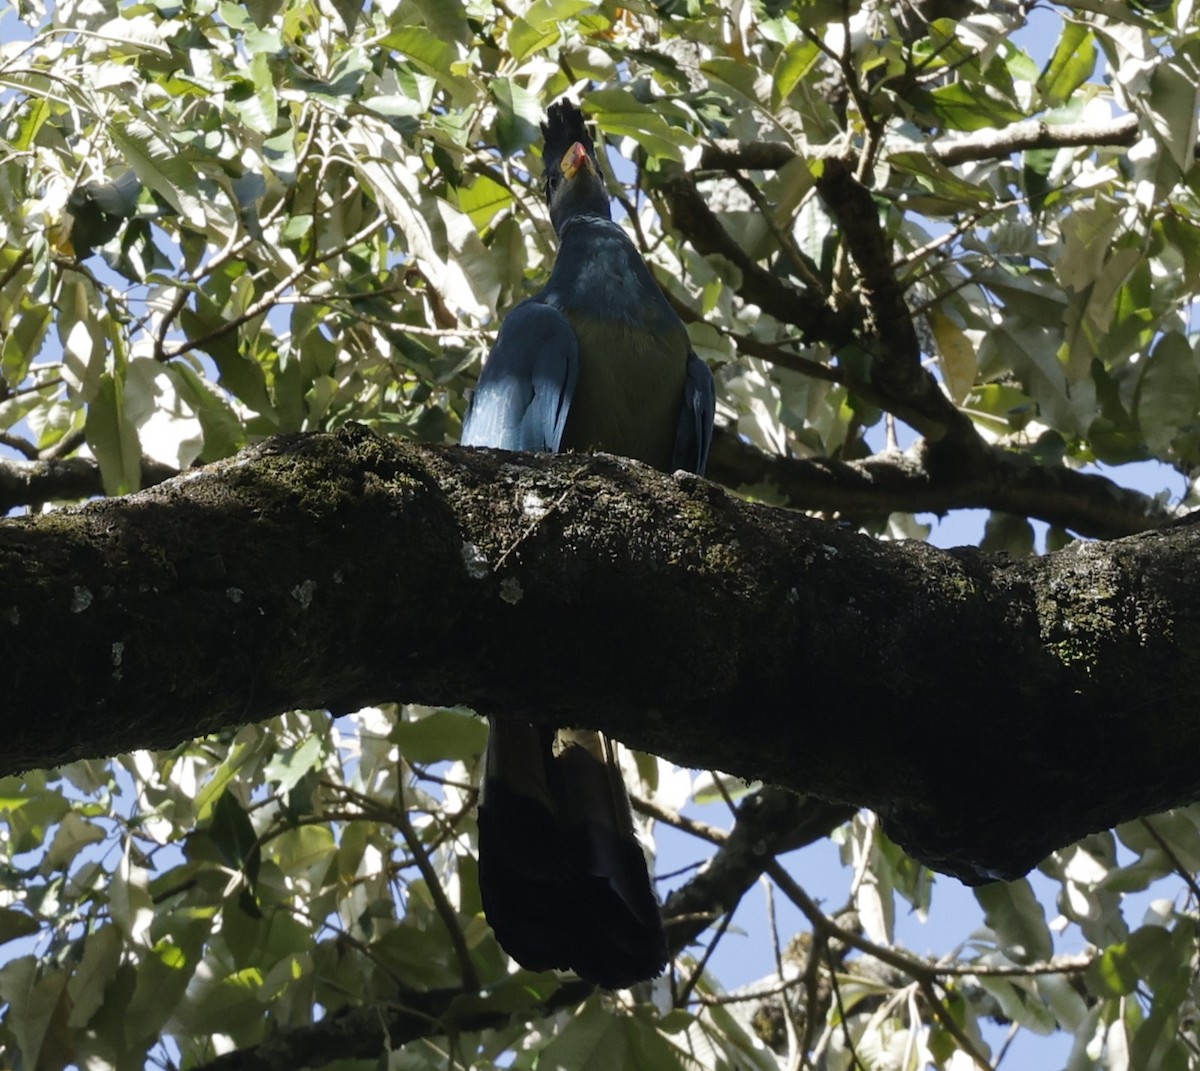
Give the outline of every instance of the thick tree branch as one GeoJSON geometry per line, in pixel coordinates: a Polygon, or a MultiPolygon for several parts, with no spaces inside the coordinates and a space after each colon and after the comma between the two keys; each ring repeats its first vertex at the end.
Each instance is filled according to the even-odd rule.
{"type": "Polygon", "coordinates": [[[896,839],[929,864],[973,881],[1022,873],[1055,847],[1125,819],[1200,798],[1200,642],[1200,527],[1189,524],[1022,561],[912,543],[886,544],[788,512],[745,504],[696,477],[664,475],[609,456],[532,456],[391,444],[353,426],[338,434],[279,439],[135,496],[0,524],[0,666],[7,688],[0,724],[6,772],[179,740],[298,706],[347,710],[387,699],[466,704],[495,714],[602,728],[646,751],[879,811],[896,839]],[[1000,734],[1006,740],[1005,789],[964,809],[958,779],[988,770],[1000,734]],[[42,654],[50,642],[74,656],[47,675],[42,654]]]}
{"type": "Polygon", "coordinates": [[[744,300],[758,306],[779,321],[797,328],[801,336],[830,340],[848,340],[852,337],[848,320],[827,306],[819,296],[795,290],[780,278],[755,262],[724,228],[689,175],[679,173],[668,180],[663,186],[672,226],[679,231],[696,250],[705,256],[718,255],[732,263],[741,273],[742,279],[737,291],[744,300]]]}
{"type": "MultiPolygon", "coordinates": [[[[859,347],[871,356],[866,375],[855,374],[853,362],[841,362],[835,373],[861,396],[900,417],[925,435],[925,441],[904,457],[890,454],[855,463],[769,459],[729,435],[717,435],[709,475],[730,486],[769,480],[781,488],[795,506],[859,516],[872,513],[981,507],[1045,520],[1084,535],[1104,537],[1126,535],[1165,523],[1172,515],[1153,499],[1123,490],[1105,479],[1058,468],[1042,468],[1013,453],[986,446],[965,414],[954,405],[922,365],[920,344],[901,284],[891,266],[894,259],[872,193],[855,179],[848,162],[834,158],[824,160],[817,188],[839,224],[841,235],[858,271],[866,323],[854,333],[859,347]]],[[[676,223],[699,250],[730,256],[732,242],[690,181],[681,177],[668,186],[676,223]]],[[[781,146],[768,143],[751,147],[755,166],[782,160],[781,146]]],[[[1047,137],[1044,123],[1034,130],[1015,125],[1006,132],[1015,141],[1047,137]]],[[[764,301],[781,310],[785,302],[774,290],[791,290],[773,275],[764,301]]],[[[847,324],[828,319],[805,322],[805,328],[846,330],[847,324]]],[[[1091,125],[1086,129],[1094,136],[1125,136],[1125,123],[1112,131],[1091,125]]],[[[835,349],[856,339],[841,334],[824,338],[835,349]]],[[[1082,131],[1071,128],[1063,136],[1081,138],[1082,131]]]]}
{"type": "Polygon", "coordinates": [[[921,441],[904,454],[889,452],[850,462],[770,456],[726,429],[716,429],[709,461],[709,477],[731,488],[767,482],[777,488],[794,508],[834,513],[854,519],[899,512],[931,512],[941,514],[955,509],[982,508],[1039,519],[1087,537],[1108,538],[1129,535],[1159,527],[1175,518],[1175,514],[1155,498],[1121,487],[1103,476],[1078,472],[1061,466],[1042,467],[1021,454],[992,447],[944,462],[946,454],[930,456],[929,446],[921,441]]]}
{"type": "MultiPolygon", "coordinates": [[[[46,502],[87,498],[105,493],[99,465],[94,460],[86,458],[69,458],[58,460],[0,460],[0,516],[16,507],[41,505],[46,502]]],[[[177,474],[177,470],[148,459],[142,459],[142,486],[149,487],[177,474]]]]}
{"type": "Polygon", "coordinates": [[[872,359],[867,382],[860,386],[861,393],[880,398],[884,406],[934,442],[952,435],[960,448],[982,446],[968,418],[947,397],[921,362],[921,347],[900,281],[893,270],[892,246],[883,231],[874,197],[855,177],[849,162],[836,158],[826,159],[816,188],[839,224],[840,232],[856,268],[870,322],[857,341],[872,359]]]}
{"type": "Polygon", "coordinates": [[[1131,147],[1138,137],[1139,121],[1137,115],[1129,114],[1106,122],[1073,123],[1052,125],[1036,119],[1024,120],[996,130],[982,130],[958,137],[941,139],[930,146],[931,155],[948,166],[971,161],[1003,158],[1013,153],[1041,149],[1054,149],[1084,147],[1131,147]]]}
{"type": "MultiPolygon", "coordinates": [[[[1038,119],[1023,120],[998,129],[990,128],[959,136],[939,138],[930,142],[928,149],[932,156],[948,166],[979,160],[1001,159],[1014,153],[1036,149],[1052,149],[1082,147],[1129,147],[1135,143],[1139,127],[1138,116],[1129,114],[1104,122],[1050,124],[1038,119]]],[[[796,158],[796,151],[785,142],[739,142],[733,139],[715,139],[703,147],[699,165],[706,170],[778,170],[796,158]]]]}
{"type": "MultiPolygon", "coordinates": [[[[1153,497],[1121,487],[1107,478],[1058,467],[1041,467],[1020,454],[995,448],[944,464],[919,443],[903,455],[890,452],[853,462],[788,458],[766,454],[725,429],[717,428],[710,460],[709,477],[732,489],[755,483],[772,483],[794,508],[861,518],[896,512],[945,512],[968,508],[985,508],[1046,521],[1083,536],[1101,538],[1119,537],[1158,527],[1177,515],[1153,497]]],[[[98,463],[83,457],[51,462],[0,461],[0,512],[49,501],[97,496],[104,492],[98,463]]],[[[179,474],[176,470],[148,459],[143,463],[142,486],[151,487],[179,474]]],[[[773,349],[764,345],[755,352],[766,357],[773,349]]]]}
{"type": "Polygon", "coordinates": [[[743,896],[780,854],[817,841],[854,816],[855,808],[844,804],[835,804],[768,787],[745,798],[738,808],[736,821],[730,833],[721,839],[719,849],[698,874],[669,897],[664,907],[672,951],[677,952],[697,937],[717,918],[734,910],[743,896]]]}
{"type": "Polygon", "coordinates": [[[778,170],[794,160],[797,154],[794,148],[785,142],[742,142],[735,139],[713,139],[703,145],[700,158],[700,169],[705,170],[733,171],[738,170],[778,170]]]}
{"type": "Polygon", "coordinates": [[[850,376],[853,361],[839,367],[839,377],[849,382],[857,394],[897,415],[932,441],[952,436],[960,449],[981,446],[968,419],[953,405],[921,365],[919,343],[902,288],[891,266],[894,259],[881,228],[871,193],[855,180],[847,162],[831,157],[825,161],[817,187],[836,219],[859,274],[865,301],[847,301],[837,310],[818,296],[796,289],[751,259],[724,228],[689,175],[678,174],[663,184],[672,224],[701,254],[723,256],[737,267],[742,277],[736,291],[742,298],[797,329],[802,338],[819,339],[835,352],[857,345],[872,361],[867,375],[850,376]]]}

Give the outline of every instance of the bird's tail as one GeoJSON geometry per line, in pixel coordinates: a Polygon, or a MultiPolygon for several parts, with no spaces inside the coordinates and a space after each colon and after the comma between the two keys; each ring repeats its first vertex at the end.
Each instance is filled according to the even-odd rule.
{"type": "Polygon", "coordinates": [[[506,719],[492,719],[479,817],[479,874],[484,911],[503,949],[529,970],[568,969],[605,988],[622,988],[660,974],[667,960],[665,933],[643,854],[635,835],[627,792],[610,742],[599,733],[582,730],[557,730],[506,719]]]}

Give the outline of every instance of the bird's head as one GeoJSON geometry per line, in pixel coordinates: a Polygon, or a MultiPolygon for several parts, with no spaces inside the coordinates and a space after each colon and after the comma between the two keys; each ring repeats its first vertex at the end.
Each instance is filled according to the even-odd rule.
{"type": "Polygon", "coordinates": [[[609,200],[599,169],[594,144],[585,127],[583,115],[577,106],[568,101],[560,101],[549,108],[546,121],[542,123],[545,194],[554,226],[559,232],[567,220],[579,214],[611,218],[609,200]]]}

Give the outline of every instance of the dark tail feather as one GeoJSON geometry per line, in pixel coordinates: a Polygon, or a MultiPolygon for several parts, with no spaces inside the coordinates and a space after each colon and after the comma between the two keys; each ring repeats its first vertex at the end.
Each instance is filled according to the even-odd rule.
{"type": "Polygon", "coordinates": [[[604,988],[622,988],[661,974],[667,959],[665,934],[643,855],[634,835],[627,794],[607,742],[596,733],[551,730],[508,720],[492,721],[483,795],[479,810],[479,871],[484,910],[501,946],[523,966],[531,970],[568,969],[604,988]]]}

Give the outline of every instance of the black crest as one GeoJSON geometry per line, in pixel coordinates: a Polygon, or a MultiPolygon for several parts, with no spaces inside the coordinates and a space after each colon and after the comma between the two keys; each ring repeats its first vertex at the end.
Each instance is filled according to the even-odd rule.
{"type": "Polygon", "coordinates": [[[550,106],[547,113],[547,119],[541,125],[544,142],[542,155],[545,161],[557,163],[575,141],[581,143],[590,156],[595,158],[595,148],[591,137],[586,128],[583,115],[577,105],[570,101],[564,100],[550,106]]]}

